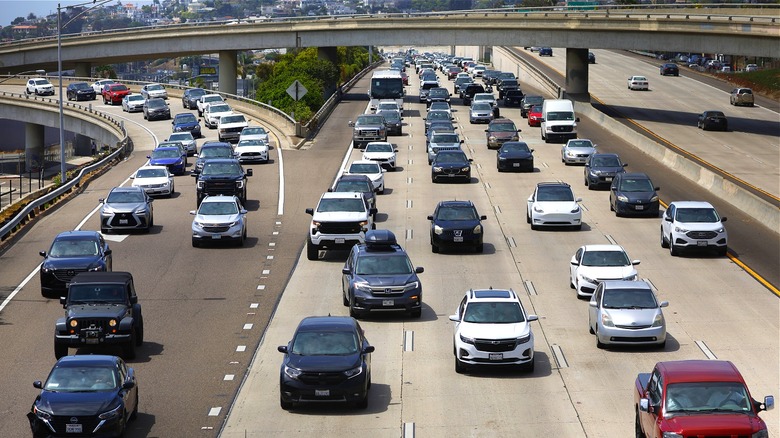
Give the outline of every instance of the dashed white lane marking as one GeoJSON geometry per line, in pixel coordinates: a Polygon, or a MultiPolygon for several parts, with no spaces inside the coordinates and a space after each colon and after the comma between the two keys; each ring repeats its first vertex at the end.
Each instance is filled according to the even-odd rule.
{"type": "Polygon", "coordinates": [[[223,379],[225,381],[233,381],[235,377],[235,375],[231,374],[226,374],[223,379]]]}
{"type": "Polygon", "coordinates": [[[515,239],[512,237],[508,237],[507,239],[507,243],[509,247],[517,247],[515,239]]]}
{"type": "Polygon", "coordinates": [[[274,242],[269,242],[268,246],[271,247],[275,247],[276,245],[276,243],[274,242]]]}
{"type": "Polygon", "coordinates": [[[413,205],[413,201],[410,199],[408,199],[406,203],[406,207],[407,209],[411,209],[413,205]]]}
{"type": "Polygon", "coordinates": [[[270,274],[270,270],[262,270],[262,275],[268,275],[270,274]]]}
{"type": "Polygon", "coordinates": [[[530,280],[527,280],[523,282],[526,290],[529,295],[538,295],[538,294],[533,284],[530,280]]]}
{"type": "Polygon", "coordinates": [[[411,422],[412,423],[403,423],[403,438],[414,438],[415,436],[415,423],[411,422]]]}
{"type": "Polygon", "coordinates": [[[568,368],[569,366],[562,351],[561,347],[554,343],[551,347],[555,361],[559,368],[568,368]]]}
{"type": "Polygon", "coordinates": [[[265,257],[269,260],[275,259],[274,258],[274,256],[273,255],[269,255],[265,257]]]}
{"type": "Polygon", "coordinates": [[[495,204],[494,209],[496,213],[497,214],[501,214],[501,211],[500,206],[496,205],[495,204]]]}
{"type": "Polygon", "coordinates": [[[698,341],[698,340],[694,343],[698,346],[708,359],[712,360],[716,360],[717,356],[711,351],[704,341],[698,341]]]}
{"type": "Polygon", "coordinates": [[[257,290],[265,290],[265,285],[263,284],[258,284],[257,286],[257,290]]]}
{"type": "Polygon", "coordinates": [[[611,244],[616,245],[617,245],[617,242],[611,235],[607,234],[606,233],[605,237],[611,244]]]}
{"type": "Polygon", "coordinates": [[[414,331],[408,330],[404,332],[404,350],[405,352],[409,352],[414,351],[414,331]]]}
{"type": "Polygon", "coordinates": [[[407,184],[411,184],[413,183],[413,179],[412,177],[408,177],[407,180],[407,184]]]}
{"type": "Polygon", "coordinates": [[[412,240],[413,236],[413,230],[411,229],[407,229],[406,232],[406,240],[412,240]]]}
{"type": "Polygon", "coordinates": [[[253,328],[253,324],[251,323],[245,323],[243,327],[244,330],[251,330],[253,328]]]}
{"type": "Polygon", "coordinates": [[[235,351],[238,352],[245,352],[246,350],[246,346],[244,345],[238,345],[235,351]]]}
{"type": "Polygon", "coordinates": [[[259,303],[251,303],[250,306],[250,308],[254,309],[259,308],[259,303]]]}
{"type": "Polygon", "coordinates": [[[219,416],[220,413],[222,408],[220,407],[212,407],[209,411],[208,416],[219,416]]]}
{"type": "Polygon", "coordinates": [[[273,231],[272,235],[273,234],[274,235],[278,235],[279,233],[279,231],[273,231]]]}

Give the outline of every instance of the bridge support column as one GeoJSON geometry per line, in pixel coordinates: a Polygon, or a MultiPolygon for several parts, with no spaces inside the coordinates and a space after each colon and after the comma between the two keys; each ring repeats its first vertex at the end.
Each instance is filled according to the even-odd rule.
{"type": "Polygon", "coordinates": [[[493,46],[479,46],[478,52],[479,54],[477,61],[481,63],[488,64],[492,62],[492,58],[493,46]]]}
{"type": "Polygon", "coordinates": [[[219,91],[230,94],[236,94],[237,90],[237,51],[219,51],[219,91]]]}
{"type": "Polygon", "coordinates": [[[25,167],[27,171],[44,165],[44,138],[45,128],[43,125],[32,123],[25,123],[25,167]]]}
{"type": "MultiPolygon", "coordinates": [[[[334,66],[338,67],[338,48],[334,46],[332,47],[318,47],[318,59],[331,62],[334,66]]],[[[333,94],[340,79],[338,76],[334,78],[328,78],[328,81],[324,84],[323,97],[326,99],[333,94]]],[[[373,49],[372,45],[367,47],[370,55],[370,60],[372,60],[372,53],[373,49]]]]}
{"type": "Polygon", "coordinates": [[[566,72],[565,89],[570,98],[577,101],[589,101],[588,82],[588,49],[576,48],[566,48],[566,72]]]}
{"type": "Polygon", "coordinates": [[[75,70],[74,75],[77,77],[81,77],[86,78],[91,77],[91,63],[87,62],[77,62],[75,66],[75,70]]]}

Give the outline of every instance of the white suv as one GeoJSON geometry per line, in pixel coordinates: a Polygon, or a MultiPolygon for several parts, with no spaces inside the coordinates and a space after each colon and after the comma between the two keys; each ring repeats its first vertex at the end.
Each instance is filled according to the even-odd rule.
{"type": "Polygon", "coordinates": [[[365,242],[365,232],[375,228],[373,217],[376,212],[376,208],[370,208],[367,201],[362,193],[350,192],[327,192],[322,195],[316,208],[308,208],[304,211],[312,216],[307,243],[307,259],[312,260],[318,260],[320,249],[350,249],[353,245],[365,242]]]}
{"type": "Polygon", "coordinates": [[[27,81],[26,90],[26,94],[45,95],[54,95],[55,91],[53,86],[47,79],[38,77],[39,78],[32,78],[27,81]]]}
{"type": "Polygon", "coordinates": [[[661,220],[661,247],[670,249],[671,256],[677,256],[684,249],[694,248],[705,249],[715,249],[719,255],[725,256],[727,252],[727,233],[723,224],[728,218],[721,217],[710,203],[702,201],[676,201],[669,204],[661,220]]]}
{"type": "Polygon", "coordinates": [[[526,371],[532,372],[534,368],[534,337],[529,323],[538,319],[536,315],[527,314],[518,296],[513,290],[493,289],[472,289],[466,292],[455,313],[448,318],[454,323],[453,343],[455,359],[455,369],[457,373],[463,373],[468,365],[517,365],[526,371]]]}

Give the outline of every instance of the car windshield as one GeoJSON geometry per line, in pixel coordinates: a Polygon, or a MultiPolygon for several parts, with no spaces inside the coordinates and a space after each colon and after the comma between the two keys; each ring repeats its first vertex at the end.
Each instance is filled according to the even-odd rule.
{"type": "Polygon", "coordinates": [[[592,142],[588,140],[571,140],[567,143],[566,147],[569,148],[592,148],[593,146],[592,142]]]}
{"type": "Polygon", "coordinates": [[[198,214],[203,215],[233,215],[238,214],[239,210],[235,202],[203,202],[198,210],[198,214]]]}
{"type": "Polygon", "coordinates": [[[146,99],[141,95],[128,95],[127,97],[128,101],[142,101],[146,99]]]}
{"type": "Polygon", "coordinates": [[[334,191],[337,192],[358,192],[362,193],[369,192],[373,192],[373,187],[371,183],[367,181],[341,181],[336,184],[334,191]]]}
{"type": "Polygon", "coordinates": [[[191,89],[193,90],[189,90],[188,97],[192,99],[197,99],[201,96],[205,95],[206,91],[202,89],[191,89]]]}
{"type": "Polygon", "coordinates": [[[509,72],[501,72],[503,73],[499,73],[498,78],[503,80],[504,79],[514,79],[515,77],[515,75],[513,73],[509,72]]]}
{"type": "Polygon", "coordinates": [[[365,212],[366,210],[363,198],[327,198],[321,200],[317,208],[317,212],[365,212]]]}
{"type": "Polygon", "coordinates": [[[525,152],[530,153],[530,149],[526,143],[520,142],[507,142],[502,147],[502,151],[507,152],[525,152]]]}
{"type": "Polygon", "coordinates": [[[124,85],[113,85],[109,87],[111,91],[126,91],[129,89],[124,85]]]}
{"type": "Polygon", "coordinates": [[[207,148],[202,148],[199,157],[208,158],[227,158],[232,157],[233,152],[232,148],[228,147],[209,147],[207,148]]]}
{"type": "Polygon", "coordinates": [[[393,148],[392,144],[384,143],[370,143],[365,147],[365,152],[393,152],[393,148]]]}
{"type": "Polygon", "coordinates": [[[525,96],[524,99],[524,103],[527,105],[535,105],[540,104],[543,102],[544,98],[541,96],[525,96]]]}
{"type": "Polygon", "coordinates": [[[158,149],[153,150],[151,155],[153,159],[166,158],[177,158],[181,156],[180,152],[176,149],[170,148],[158,149]]]}
{"type": "Polygon", "coordinates": [[[513,132],[518,131],[513,123],[494,123],[490,125],[489,129],[490,131],[501,132],[513,132]]]}
{"type": "Polygon", "coordinates": [[[575,200],[571,188],[563,186],[554,186],[552,187],[539,187],[537,191],[536,201],[566,201],[570,202],[575,200]]]}
{"type": "Polygon", "coordinates": [[[265,129],[261,127],[247,127],[249,128],[244,128],[241,133],[243,135],[266,135],[267,133],[265,129]]]}
{"type": "Polygon", "coordinates": [[[473,111],[492,111],[492,107],[489,103],[479,102],[477,103],[472,104],[471,109],[473,111]]]}
{"type": "Polygon", "coordinates": [[[605,289],[604,292],[602,304],[604,308],[619,309],[650,309],[658,307],[654,294],[651,289],[605,289]]]}
{"type": "Polygon", "coordinates": [[[612,156],[599,156],[593,158],[591,162],[591,167],[621,167],[621,164],[619,158],[612,156]]]}
{"type": "Polygon", "coordinates": [[[94,256],[98,255],[99,251],[97,242],[93,240],[58,240],[53,243],[48,255],[55,258],[62,257],[94,256]]]}
{"type": "Polygon", "coordinates": [[[473,302],[467,306],[463,316],[463,322],[489,324],[514,323],[519,323],[525,321],[521,307],[518,302],[473,302]]]}
{"type": "Polygon", "coordinates": [[[107,198],[106,203],[139,203],[144,202],[143,192],[139,191],[112,191],[107,198]]]}
{"type": "Polygon", "coordinates": [[[396,110],[386,111],[385,109],[384,111],[380,111],[377,113],[384,117],[385,121],[388,122],[399,122],[401,119],[400,113],[396,110]]]}
{"type": "Polygon", "coordinates": [[[448,111],[450,111],[450,106],[448,103],[444,102],[432,102],[429,108],[429,110],[448,111]]]}
{"type": "Polygon", "coordinates": [[[239,163],[229,162],[220,162],[216,163],[212,162],[207,162],[204,166],[202,172],[203,175],[237,175],[241,173],[241,169],[239,163]]]}
{"type": "Polygon", "coordinates": [[[431,143],[459,143],[459,136],[453,133],[449,134],[446,133],[442,134],[434,134],[431,140],[431,143]]]}
{"type": "Polygon", "coordinates": [[[613,267],[630,265],[630,262],[625,252],[620,251],[602,250],[594,250],[592,251],[587,251],[583,254],[581,264],[583,266],[613,267]]]}
{"type": "Polygon", "coordinates": [[[446,111],[443,111],[439,110],[437,111],[433,111],[429,112],[426,118],[428,120],[450,120],[451,118],[450,113],[446,111]]]}
{"type": "Polygon", "coordinates": [[[91,366],[67,366],[69,367],[58,366],[53,369],[44,386],[44,390],[56,392],[87,392],[111,390],[117,389],[119,380],[116,372],[111,368],[91,366]]]}
{"type": "Polygon", "coordinates": [[[330,355],[334,356],[353,355],[359,353],[359,340],[357,334],[353,332],[341,331],[333,331],[311,332],[299,332],[295,337],[292,343],[291,353],[304,356],[311,356],[330,355]]]}
{"type": "Polygon", "coordinates": [[[225,116],[220,119],[220,123],[245,123],[246,121],[243,115],[236,115],[234,116],[225,116]]]}
{"type": "Polygon", "coordinates": [[[349,173],[360,174],[372,174],[381,173],[380,165],[373,163],[354,163],[350,166],[349,173]]]}
{"type": "Polygon", "coordinates": [[[226,112],[230,111],[230,107],[228,105],[224,104],[213,104],[208,107],[208,109],[209,113],[213,113],[226,112]]]}
{"type": "Polygon", "coordinates": [[[619,186],[619,190],[625,192],[651,192],[655,190],[650,180],[642,178],[638,179],[630,178],[625,178],[621,180],[619,186]]]}
{"type": "Polygon", "coordinates": [[[689,223],[714,223],[720,221],[719,216],[715,210],[711,208],[678,208],[676,211],[676,219],[678,222],[689,223]]]}
{"type": "Polygon", "coordinates": [[[266,146],[267,144],[264,140],[256,139],[252,139],[248,140],[243,140],[239,141],[236,147],[238,148],[243,147],[245,147],[266,146]]]}
{"type": "Polygon", "coordinates": [[[574,120],[574,113],[569,111],[564,111],[560,112],[548,112],[545,118],[548,121],[570,121],[574,120]]]}
{"type": "Polygon", "coordinates": [[[380,116],[362,116],[358,118],[358,124],[369,125],[376,125],[383,124],[383,118],[380,116]]]}
{"type": "Polygon", "coordinates": [[[217,95],[213,96],[205,96],[202,98],[204,103],[222,102],[223,100],[221,96],[217,95]]]}
{"type": "Polygon", "coordinates": [[[164,90],[164,87],[158,84],[153,84],[155,85],[148,85],[147,87],[147,91],[157,91],[164,90]]]}
{"type": "Polygon", "coordinates": [[[405,254],[394,254],[392,255],[365,255],[358,258],[357,264],[355,269],[357,275],[404,275],[413,273],[413,268],[409,259],[405,254]]]}
{"type": "Polygon", "coordinates": [[[397,110],[399,105],[395,102],[380,102],[378,105],[377,109],[378,111],[385,110],[397,110]]]}
{"type": "Polygon", "coordinates": [[[71,284],[68,290],[68,302],[72,304],[85,303],[124,303],[126,300],[126,293],[123,284],[71,284]]]}
{"type": "Polygon", "coordinates": [[[437,219],[445,221],[469,221],[478,220],[478,216],[476,210],[470,206],[448,206],[446,207],[442,207],[438,210],[437,219]]]}
{"type": "Polygon", "coordinates": [[[138,178],[150,178],[167,177],[166,169],[158,168],[160,169],[154,168],[142,168],[137,171],[135,177],[138,178]]]}
{"type": "Polygon", "coordinates": [[[35,85],[45,85],[49,84],[49,81],[44,79],[36,79],[38,80],[34,80],[35,85]]]}
{"type": "Polygon", "coordinates": [[[441,88],[434,88],[430,90],[430,92],[429,96],[433,98],[434,97],[438,98],[441,97],[449,97],[449,93],[448,90],[441,88]]]}
{"type": "Polygon", "coordinates": [[[79,90],[86,89],[90,89],[91,87],[86,83],[74,83],[76,84],[72,84],[72,88],[75,89],[79,90]]]}
{"type": "Polygon", "coordinates": [[[175,116],[174,123],[180,124],[187,123],[196,123],[197,121],[196,117],[192,114],[180,114],[175,116]]]}
{"type": "Polygon", "coordinates": [[[146,104],[148,108],[163,108],[167,106],[164,100],[160,99],[150,99],[146,101],[146,104]]]}
{"type": "Polygon", "coordinates": [[[671,383],[667,385],[665,397],[665,409],[667,413],[682,412],[752,412],[751,402],[744,384],[737,382],[686,382],[684,383],[671,383]]]}

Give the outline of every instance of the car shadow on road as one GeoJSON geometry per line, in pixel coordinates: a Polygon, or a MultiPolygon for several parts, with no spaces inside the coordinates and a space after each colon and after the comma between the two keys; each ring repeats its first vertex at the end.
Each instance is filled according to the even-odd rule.
{"type": "Polygon", "coordinates": [[[438,254],[444,256],[458,256],[468,254],[472,254],[476,256],[480,254],[492,254],[496,253],[496,248],[494,244],[487,242],[483,242],[483,249],[482,253],[477,253],[472,246],[452,247],[440,248],[438,254]]]}
{"type": "Polygon", "coordinates": [[[331,416],[360,416],[373,415],[387,411],[392,399],[392,393],[390,384],[378,383],[372,379],[372,385],[368,392],[368,407],[365,409],[359,409],[351,405],[344,403],[311,403],[297,404],[291,409],[291,413],[298,415],[331,416]]]}
{"type": "Polygon", "coordinates": [[[260,208],[260,204],[259,200],[249,199],[248,198],[244,204],[243,203],[244,208],[248,211],[258,211],[260,208]]]}
{"type": "Polygon", "coordinates": [[[76,355],[103,354],[110,354],[124,358],[129,365],[134,366],[131,364],[150,362],[152,357],[162,354],[163,349],[163,345],[149,341],[145,341],[141,347],[136,347],[136,359],[126,359],[123,353],[121,345],[109,345],[90,347],[80,347],[75,349],[76,355]]]}
{"type": "MultiPolygon", "coordinates": [[[[137,437],[146,437],[150,435],[151,430],[156,423],[156,416],[148,413],[143,412],[144,408],[144,404],[143,400],[139,400],[139,410],[136,419],[127,424],[124,436],[128,438],[137,437]]],[[[138,397],[141,397],[140,392],[138,397]]]]}
{"type": "MultiPolygon", "coordinates": [[[[517,365],[500,365],[478,366],[467,366],[466,370],[464,374],[474,377],[493,378],[499,379],[504,378],[516,379],[519,378],[534,378],[545,377],[551,375],[553,368],[559,368],[558,365],[550,362],[550,357],[543,351],[534,351],[534,371],[530,372],[523,370],[517,365]]],[[[454,368],[454,363],[455,359],[453,355],[451,360],[454,368]]],[[[456,373],[453,368],[452,373],[456,373]]]]}

